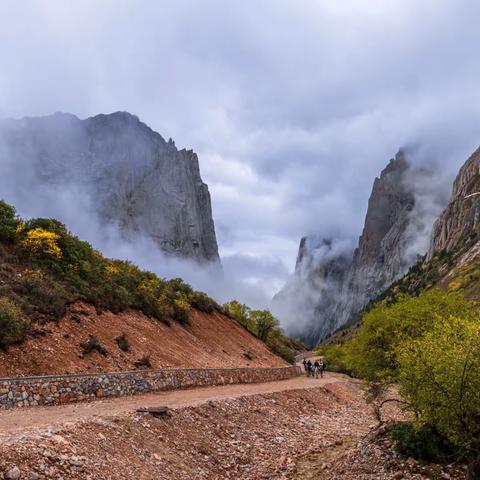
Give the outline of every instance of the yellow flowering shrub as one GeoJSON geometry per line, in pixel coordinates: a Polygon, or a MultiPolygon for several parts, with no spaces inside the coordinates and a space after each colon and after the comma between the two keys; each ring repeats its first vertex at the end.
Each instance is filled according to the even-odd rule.
{"type": "Polygon", "coordinates": [[[36,228],[29,231],[21,243],[23,248],[27,250],[32,254],[36,256],[43,256],[52,257],[57,259],[62,257],[62,252],[57,243],[59,235],[53,232],[50,232],[41,228],[36,228]]]}
{"type": "Polygon", "coordinates": [[[119,268],[115,265],[111,263],[106,267],[105,272],[105,274],[109,277],[114,277],[120,272],[119,268]]]}
{"type": "Polygon", "coordinates": [[[189,317],[191,306],[187,299],[180,295],[179,298],[175,299],[173,303],[173,319],[181,323],[189,323],[189,317]]]}

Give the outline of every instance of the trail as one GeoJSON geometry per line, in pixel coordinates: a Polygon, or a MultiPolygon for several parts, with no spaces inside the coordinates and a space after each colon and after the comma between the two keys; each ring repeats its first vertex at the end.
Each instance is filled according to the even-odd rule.
{"type": "Polygon", "coordinates": [[[333,383],[346,382],[347,377],[337,374],[327,373],[323,379],[308,378],[303,375],[292,379],[273,382],[254,384],[241,384],[162,392],[133,396],[56,406],[35,407],[0,411],[0,440],[19,434],[24,435],[28,432],[33,432],[46,429],[50,427],[55,428],[101,417],[118,417],[142,407],[165,406],[174,409],[190,406],[196,406],[211,401],[232,399],[266,393],[273,393],[291,390],[315,388],[333,383]]]}

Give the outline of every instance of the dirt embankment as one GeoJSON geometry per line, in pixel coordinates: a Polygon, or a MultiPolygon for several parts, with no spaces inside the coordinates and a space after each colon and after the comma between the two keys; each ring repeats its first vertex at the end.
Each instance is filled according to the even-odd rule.
{"type": "Polygon", "coordinates": [[[137,311],[131,310],[117,314],[106,312],[98,314],[91,305],[78,303],[71,306],[67,314],[58,324],[50,323],[43,326],[43,334],[30,337],[22,344],[13,346],[6,352],[0,352],[0,376],[17,376],[131,370],[135,369],[135,361],[148,354],[153,368],[172,367],[188,368],[231,367],[271,367],[287,365],[284,361],[270,352],[264,344],[231,319],[217,312],[207,314],[194,310],[191,315],[191,326],[183,326],[174,322],[170,327],[137,311]],[[80,344],[88,339],[90,334],[95,336],[107,351],[106,356],[95,351],[83,355],[80,344]],[[123,334],[127,337],[130,351],[121,351],[115,339],[123,334]]]}
{"type": "MultiPolygon", "coordinates": [[[[159,480],[231,480],[287,479],[291,480],[324,479],[362,480],[393,479],[463,478],[450,469],[447,477],[432,477],[429,470],[415,462],[395,454],[389,445],[377,442],[369,433],[376,422],[370,408],[366,405],[360,383],[344,378],[332,383],[319,381],[317,388],[306,388],[221,399],[213,394],[210,401],[175,408],[170,415],[159,418],[139,413],[107,414],[92,418],[70,418],[66,424],[20,431],[3,437],[0,447],[0,473],[14,470],[25,478],[43,479],[54,478],[92,480],[122,479],[159,480]]],[[[390,415],[401,418],[401,413],[391,410],[390,415]]]]}

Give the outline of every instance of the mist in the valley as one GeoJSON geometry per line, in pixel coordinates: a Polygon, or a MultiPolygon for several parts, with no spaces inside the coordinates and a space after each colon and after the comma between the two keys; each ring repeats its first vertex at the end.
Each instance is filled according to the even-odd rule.
{"type": "Polygon", "coordinates": [[[339,275],[339,271],[345,271],[351,265],[355,243],[353,239],[340,237],[332,238],[320,237],[314,234],[303,238],[294,274],[290,276],[281,292],[274,297],[271,306],[273,312],[281,321],[287,332],[293,337],[303,337],[313,327],[312,322],[318,319],[317,311],[332,309],[333,305],[339,303],[342,295],[342,279],[339,275]]]}

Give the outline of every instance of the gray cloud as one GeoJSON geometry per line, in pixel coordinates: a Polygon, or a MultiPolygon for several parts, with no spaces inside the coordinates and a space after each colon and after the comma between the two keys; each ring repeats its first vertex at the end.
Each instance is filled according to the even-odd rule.
{"type": "Polygon", "coordinates": [[[478,27],[480,4],[473,0],[347,0],[340,2],[262,0],[254,4],[235,0],[138,2],[121,0],[71,2],[26,0],[21,2],[3,2],[0,7],[0,116],[17,117],[68,111],[84,117],[101,112],[129,110],[167,138],[172,137],[180,147],[192,148],[199,153],[203,178],[210,186],[221,254],[232,276],[247,288],[242,299],[261,305],[293,269],[299,237],[311,233],[329,237],[356,238],[361,230],[372,181],[399,146],[417,145],[416,163],[434,165],[447,186],[469,153],[480,143],[480,64],[476,48],[480,39],[478,27]],[[256,294],[251,295],[252,281],[256,294]]]}

